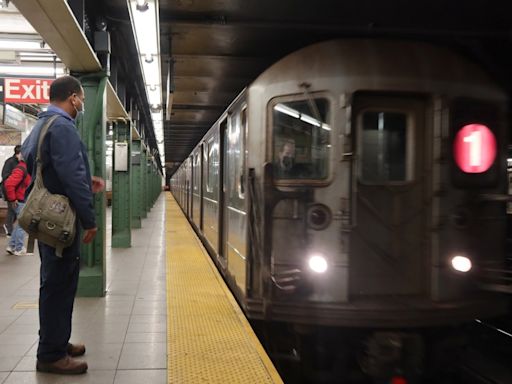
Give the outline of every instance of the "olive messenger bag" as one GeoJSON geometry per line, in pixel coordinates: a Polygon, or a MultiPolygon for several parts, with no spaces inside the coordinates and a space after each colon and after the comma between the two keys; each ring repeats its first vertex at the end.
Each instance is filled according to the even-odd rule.
{"type": "Polygon", "coordinates": [[[48,130],[52,123],[59,116],[51,116],[44,124],[39,134],[37,149],[36,168],[36,176],[33,187],[18,218],[19,225],[29,234],[28,248],[33,248],[34,239],[55,248],[57,257],[62,257],[63,249],[71,245],[76,235],[76,214],[67,197],[62,195],[50,193],[44,186],[42,174],[41,146],[48,130]]]}

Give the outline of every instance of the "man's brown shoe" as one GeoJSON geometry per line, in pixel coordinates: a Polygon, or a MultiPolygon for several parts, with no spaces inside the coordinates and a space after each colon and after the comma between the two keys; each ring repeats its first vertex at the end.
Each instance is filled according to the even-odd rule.
{"type": "Polygon", "coordinates": [[[67,348],[67,354],[72,357],[76,357],[84,355],[86,351],[85,345],[81,344],[74,344],[68,343],[67,348]]]}
{"type": "Polygon", "coordinates": [[[88,368],[88,366],[86,362],[74,359],[69,356],[65,356],[65,357],[61,359],[54,362],[48,363],[41,362],[38,360],[36,364],[36,370],[42,372],[54,373],[59,374],[82,374],[86,372],[88,368]]]}

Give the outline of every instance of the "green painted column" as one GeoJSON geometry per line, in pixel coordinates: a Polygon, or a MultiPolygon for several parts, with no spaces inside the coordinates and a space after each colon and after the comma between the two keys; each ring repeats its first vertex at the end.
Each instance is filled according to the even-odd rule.
{"type": "Polygon", "coordinates": [[[138,139],[132,140],[131,167],[132,178],[131,179],[131,216],[131,228],[141,228],[142,226],[141,220],[142,200],[142,190],[143,182],[142,178],[141,145],[141,141],[138,139]]]}
{"type": "Polygon", "coordinates": [[[131,247],[131,193],[130,189],[131,185],[131,146],[132,138],[131,136],[132,130],[130,122],[120,122],[114,125],[114,143],[113,164],[112,203],[112,247],[117,248],[131,247]]]}
{"type": "Polygon", "coordinates": [[[140,210],[141,218],[147,218],[147,184],[148,180],[147,171],[147,150],[144,144],[141,153],[141,170],[142,190],[141,197],[142,195],[141,204],[140,210]]]}
{"type": "Polygon", "coordinates": [[[152,171],[152,181],[151,185],[152,191],[152,206],[154,206],[156,202],[158,194],[157,196],[157,194],[156,185],[158,177],[158,171],[155,164],[153,164],[152,171]]]}
{"type": "Polygon", "coordinates": [[[147,176],[146,189],[146,211],[149,213],[152,207],[152,195],[151,191],[152,171],[152,162],[150,154],[148,150],[146,159],[147,159],[146,163],[147,165],[146,172],[147,176]]]}
{"type": "MultiPolygon", "coordinates": [[[[87,148],[88,152],[91,174],[106,179],[106,160],[105,156],[106,150],[106,90],[107,76],[103,73],[85,75],[80,79],[85,93],[85,113],[83,119],[78,120],[78,127],[81,137],[87,148]]],[[[104,296],[106,289],[106,265],[105,261],[106,249],[106,200],[105,191],[94,194],[94,206],[98,231],[92,243],[88,244],[81,244],[81,266],[77,296],[97,297],[104,296]]]]}
{"type": "Polygon", "coordinates": [[[162,177],[158,169],[156,170],[155,185],[155,199],[154,197],[155,203],[157,201],[160,194],[162,190],[162,177]]]}

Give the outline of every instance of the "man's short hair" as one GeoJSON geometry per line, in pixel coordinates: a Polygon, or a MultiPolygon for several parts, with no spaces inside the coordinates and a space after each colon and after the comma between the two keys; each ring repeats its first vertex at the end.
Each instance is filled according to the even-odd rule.
{"type": "Polygon", "coordinates": [[[20,153],[21,151],[21,145],[16,145],[14,148],[14,154],[16,155],[20,153]]]}
{"type": "Polygon", "coordinates": [[[50,87],[49,94],[50,98],[50,102],[55,101],[64,101],[70,96],[74,93],[78,94],[83,91],[79,80],[71,76],[63,76],[53,81],[50,87]]]}

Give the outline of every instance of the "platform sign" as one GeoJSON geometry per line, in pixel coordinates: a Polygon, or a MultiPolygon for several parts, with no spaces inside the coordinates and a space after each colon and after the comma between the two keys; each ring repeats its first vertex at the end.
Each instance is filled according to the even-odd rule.
{"type": "Polygon", "coordinates": [[[50,86],[54,79],[28,78],[4,78],[0,80],[0,102],[8,103],[29,104],[49,104],[49,92],[50,86]]]}
{"type": "Polygon", "coordinates": [[[482,173],[487,171],[493,164],[496,158],[497,152],[497,148],[496,139],[493,133],[487,126],[480,124],[470,124],[464,126],[457,132],[454,143],[454,157],[458,167],[465,173],[482,173]]]}

